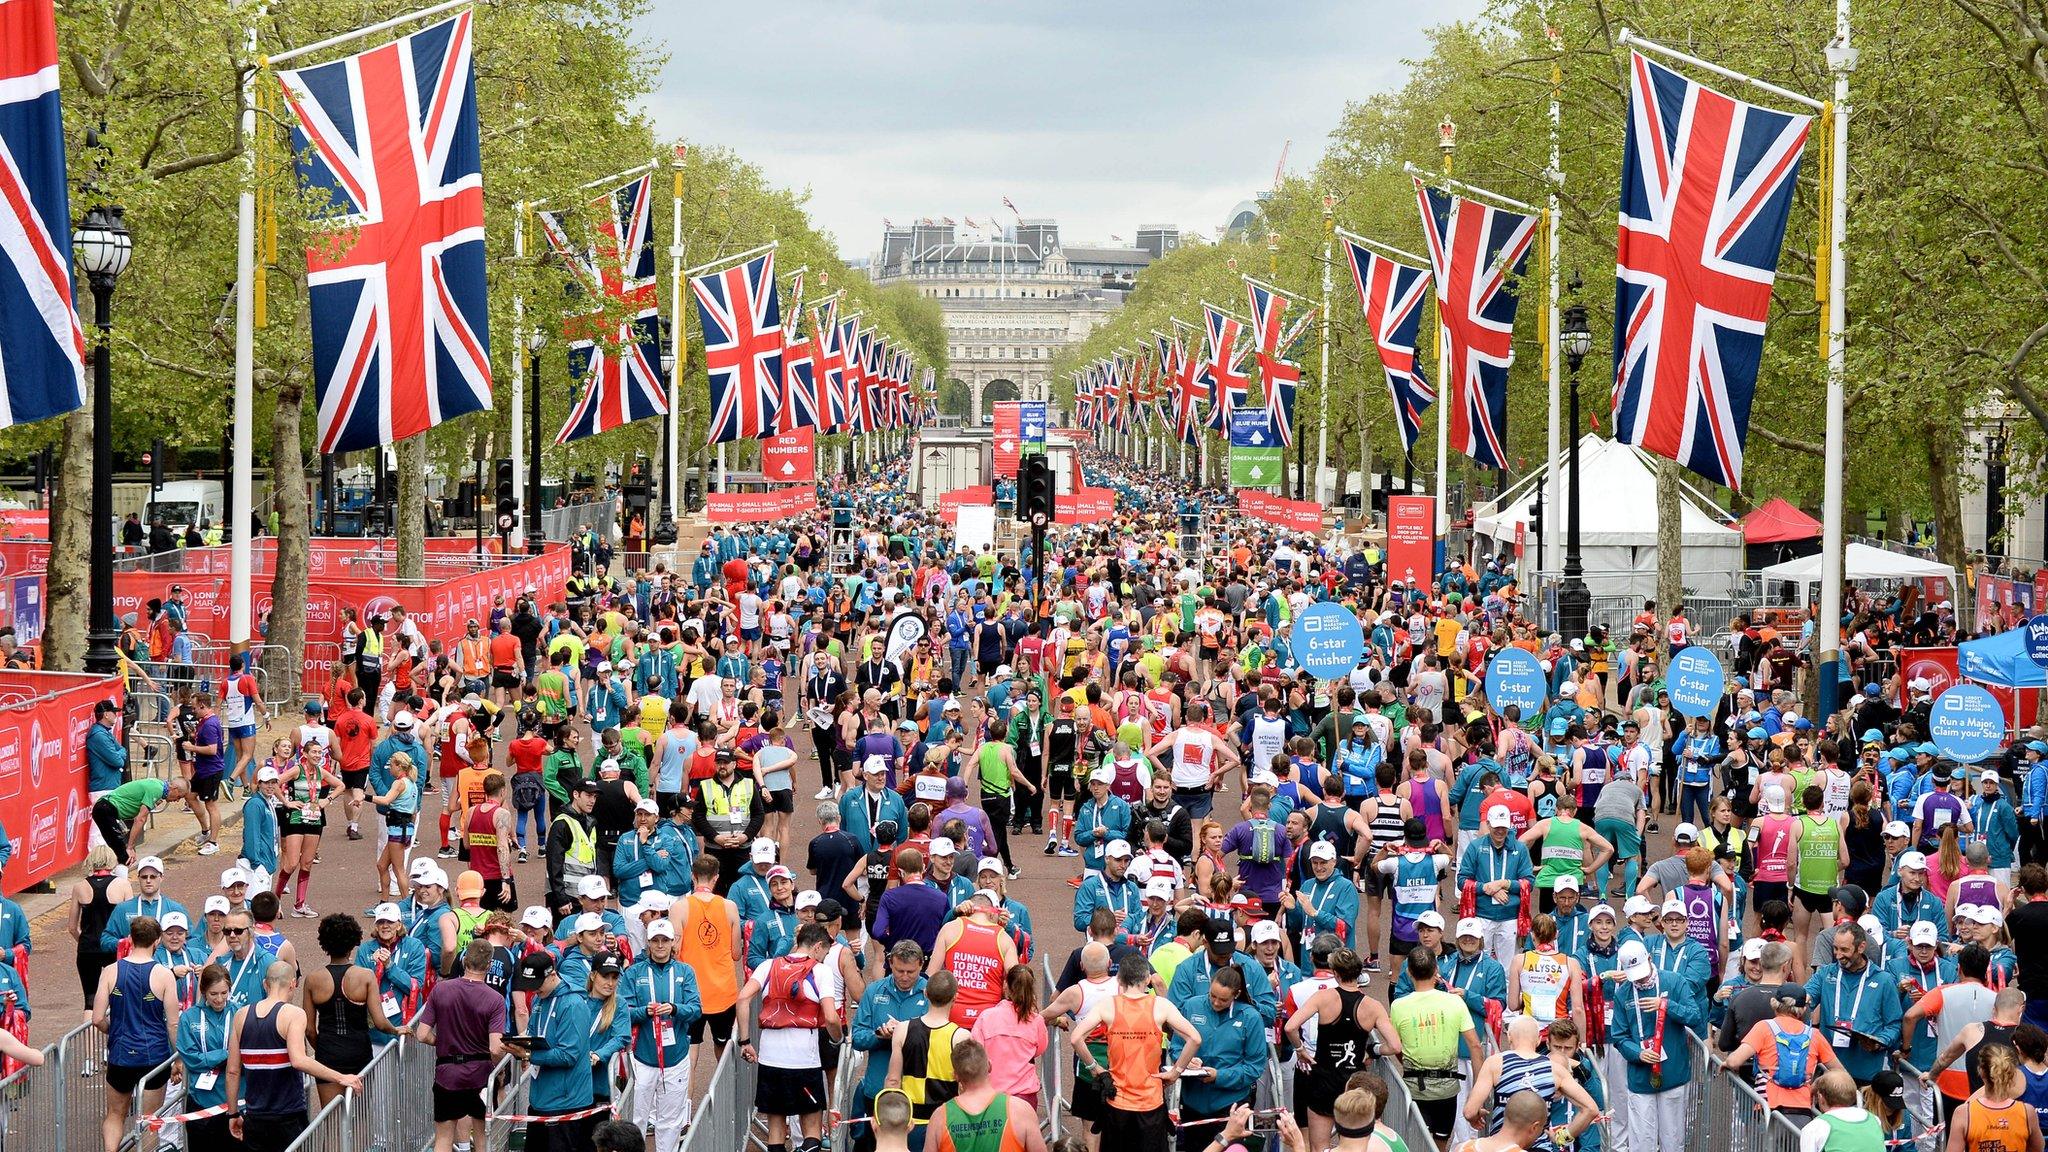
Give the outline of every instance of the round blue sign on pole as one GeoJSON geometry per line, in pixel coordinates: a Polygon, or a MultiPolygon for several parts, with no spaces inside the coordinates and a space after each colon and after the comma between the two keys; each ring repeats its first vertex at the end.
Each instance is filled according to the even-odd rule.
{"type": "Polygon", "coordinates": [[[2048,666],[2048,614],[2032,616],[2023,626],[2025,650],[2029,658],[2038,665],[2048,666]]]}
{"type": "Polygon", "coordinates": [[[1980,685],[1965,683],[1950,688],[1934,700],[1929,720],[1931,740],[1942,755],[1962,763],[1974,764],[1996,754],[2002,747],[2007,730],[2005,714],[1996,697],[1980,685]]]}
{"type": "Polygon", "coordinates": [[[1340,604],[1322,602],[1311,605],[1300,614],[1295,623],[1294,654],[1297,664],[1318,679],[1334,679],[1348,675],[1367,654],[1367,640],[1359,620],[1351,611],[1340,604]]]}
{"type": "Polygon", "coordinates": [[[1703,646],[1691,644],[1672,657],[1667,677],[1666,687],[1674,709],[1687,717],[1713,716],[1725,691],[1725,673],[1717,657],[1703,646]]]}
{"type": "Polygon", "coordinates": [[[1510,705],[1518,706],[1525,718],[1535,715],[1544,705],[1547,694],[1547,680],[1536,656],[1523,649],[1511,647],[1503,650],[1491,660],[1486,677],[1485,690],[1489,704],[1498,713],[1510,705]]]}

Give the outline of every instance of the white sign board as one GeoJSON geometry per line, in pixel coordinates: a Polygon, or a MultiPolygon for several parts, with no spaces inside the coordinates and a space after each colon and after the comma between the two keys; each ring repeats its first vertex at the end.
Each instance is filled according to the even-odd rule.
{"type": "Polygon", "coordinates": [[[957,548],[964,548],[971,554],[979,554],[984,547],[992,549],[994,545],[996,508],[992,505],[963,505],[958,508],[955,543],[957,548]]]}

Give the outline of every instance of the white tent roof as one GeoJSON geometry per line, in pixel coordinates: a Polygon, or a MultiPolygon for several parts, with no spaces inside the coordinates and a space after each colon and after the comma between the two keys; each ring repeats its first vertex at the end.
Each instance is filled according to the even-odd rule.
{"type": "MultiPolygon", "coordinates": [[[[1936,578],[1955,579],[1955,570],[1946,564],[1855,542],[1847,543],[1844,556],[1844,578],[1850,580],[1894,580],[1936,578]]],[[[1761,576],[1767,580],[1792,581],[1807,584],[1817,583],[1821,577],[1822,555],[1816,554],[1791,560],[1762,569],[1761,576]]]]}
{"type": "MultiPolygon", "coordinates": [[[[1581,541],[1583,546],[1655,546],[1657,538],[1656,481],[1651,465],[1636,448],[1588,432],[1580,442],[1580,472],[1587,494],[1581,505],[1581,541]]],[[[1685,547],[1741,545],[1740,531],[1727,524],[1728,514],[1688,487],[1681,495],[1681,542],[1685,547]]],[[[1516,524],[1532,524],[1538,479],[1545,474],[1541,467],[1509,490],[1492,513],[1475,516],[1474,531],[1497,540],[1513,539],[1516,524]]],[[[1557,522],[1562,530],[1569,493],[1569,446],[1560,451],[1560,493],[1545,493],[1545,500],[1559,510],[1557,522]]]]}

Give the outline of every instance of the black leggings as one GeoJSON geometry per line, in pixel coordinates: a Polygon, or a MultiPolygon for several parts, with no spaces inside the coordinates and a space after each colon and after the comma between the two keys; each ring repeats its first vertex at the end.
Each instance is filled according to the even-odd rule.
{"type": "Polygon", "coordinates": [[[823,787],[832,788],[838,783],[838,742],[836,726],[821,729],[813,728],[814,745],[821,775],[823,787]]]}
{"type": "Polygon", "coordinates": [[[981,807],[994,836],[997,853],[1007,870],[1013,866],[1009,840],[1009,831],[1012,801],[1010,797],[984,794],[981,799],[981,807]]]}
{"type": "Polygon", "coordinates": [[[1027,827],[1037,827],[1043,824],[1043,802],[1044,796],[1042,788],[1035,790],[1028,790],[1013,795],[1011,824],[1021,832],[1027,827]]]}
{"type": "Polygon", "coordinates": [[[91,811],[94,822],[101,836],[115,856],[118,862],[125,866],[130,862],[128,844],[131,822],[122,819],[111,802],[104,797],[94,803],[91,811]]]}
{"type": "Polygon", "coordinates": [[[116,961],[115,953],[100,951],[96,937],[88,947],[82,945],[76,957],[76,967],[82,991],[85,1010],[92,1011],[103,969],[116,961]]]}

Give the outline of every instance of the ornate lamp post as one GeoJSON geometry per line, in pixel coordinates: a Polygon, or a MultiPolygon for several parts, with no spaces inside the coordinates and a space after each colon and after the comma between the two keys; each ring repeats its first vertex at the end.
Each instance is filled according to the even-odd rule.
{"type": "Polygon", "coordinates": [[[100,676],[119,672],[118,636],[113,607],[114,534],[112,505],[110,304],[116,283],[131,261],[133,239],[122,220],[123,209],[117,206],[98,206],[91,209],[73,233],[74,249],[81,268],[85,271],[94,300],[94,322],[99,334],[94,353],[93,433],[93,478],[90,504],[91,524],[90,615],[85,670],[100,676]]]}
{"type": "Polygon", "coordinates": [[[527,490],[525,504],[528,516],[526,536],[528,552],[537,556],[544,551],[546,540],[542,525],[541,490],[541,380],[540,353],[546,342],[546,335],[537,327],[527,337],[529,354],[529,410],[528,429],[529,441],[526,484],[527,490]]]}
{"type": "Polygon", "coordinates": [[[1580,547],[1581,523],[1579,376],[1583,360],[1590,350],[1592,338],[1585,307],[1575,300],[1563,309],[1560,335],[1570,377],[1569,415],[1571,439],[1568,458],[1569,496],[1563,577],[1557,596],[1559,633],[1568,639],[1582,638],[1587,632],[1591,595],[1584,581],[1580,547]]]}
{"type": "MultiPolygon", "coordinates": [[[[663,466],[659,500],[660,514],[652,532],[652,543],[663,546],[672,545],[677,541],[678,529],[672,514],[669,496],[675,483],[673,455],[665,449],[669,439],[668,425],[679,418],[679,413],[671,409],[664,418],[664,448],[661,453],[663,466]]],[[[660,359],[664,381],[673,381],[673,373],[678,369],[673,344],[669,337],[668,324],[663,322],[660,342],[662,349],[660,359]]]]}

